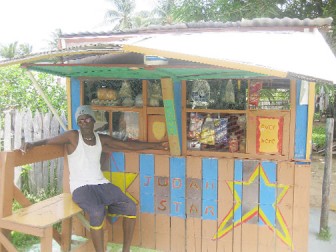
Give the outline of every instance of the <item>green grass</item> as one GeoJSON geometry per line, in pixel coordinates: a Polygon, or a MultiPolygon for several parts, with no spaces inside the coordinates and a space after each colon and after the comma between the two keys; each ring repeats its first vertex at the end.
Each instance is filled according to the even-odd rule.
{"type": "Polygon", "coordinates": [[[322,229],[317,235],[317,238],[321,240],[328,241],[330,241],[332,236],[331,232],[330,231],[328,226],[326,229],[322,229]]]}
{"type": "Polygon", "coordinates": [[[324,148],[326,141],[326,130],[324,125],[315,125],[313,126],[312,141],[318,149],[324,148]]]}
{"type": "MultiPolygon", "coordinates": [[[[58,194],[56,188],[52,188],[49,186],[45,191],[41,191],[35,195],[30,192],[28,180],[29,179],[28,174],[29,170],[31,169],[31,165],[25,165],[22,170],[20,176],[21,174],[21,179],[22,183],[21,187],[23,192],[26,197],[30,202],[35,203],[49,198],[58,194]]],[[[13,231],[11,233],[11,238],[14,246],[20,251],[30,251],[30,247],[40,242],[38,237],[13,231]]],[[[14,201],[12,211],[14,212],[22,208],[18,202],[14,201]]],[[[59,222],[53,226],[58,230],[60,230],[61,226],[59,222]]]]}

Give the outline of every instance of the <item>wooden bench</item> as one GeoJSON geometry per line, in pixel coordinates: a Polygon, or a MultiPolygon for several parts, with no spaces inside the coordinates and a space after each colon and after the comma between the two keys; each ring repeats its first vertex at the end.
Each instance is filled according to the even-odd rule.
{"type": "MultiPolygon", "coordinates": [[[[77,223],[81,222],[84,227],[88,228],[87,222],[84,217],[82,211],[72,200],[69,187],[69,174],[67,162],[67,156],[62,146],[44,146],[35,148],[23,156],[20,151],[2,152],[0,154],[1,161],[0,166],[0,252],[5,251],[18,251],[11,242],[10,235],[10,231],[15,231],[40,237],[41,245],[41,252],[52,252],[52,240],[55,239],[61,247],[62,251],[70,251],[71,247],[72,223],[73,217],[77,216],[77,223]],[[14,167],[53,159],[64,156],[63,187],[63,193],[37,203],[32,204],[14,184],[14,167]],[[13,214],[12,207],[14,199],[20,203],[23,207],[13,214]],[[60,235],[52,226],[61,221],[62,231],[60,235]]],[[[88,241],[77,247],[72,251],[94,251],[92,242],[89,238],[88,241]]]]}

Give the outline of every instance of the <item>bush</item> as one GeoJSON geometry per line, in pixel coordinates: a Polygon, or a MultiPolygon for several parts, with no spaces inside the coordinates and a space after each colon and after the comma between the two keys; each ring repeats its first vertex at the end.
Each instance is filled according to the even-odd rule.
{"type": "Polygon", "coordinates": [[[326,143],[326,131],[325,126],[324,126],[318,125],[320,126],[313,126],[312,141],[316,148],[324,148],[324,147],[326,143]]]}

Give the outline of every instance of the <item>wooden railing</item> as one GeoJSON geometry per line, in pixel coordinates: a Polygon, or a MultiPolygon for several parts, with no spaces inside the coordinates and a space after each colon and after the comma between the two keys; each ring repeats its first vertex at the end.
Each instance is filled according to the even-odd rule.
{"type": "MultiPolygon", "coordinates": [[[[78,216],[80,220],[83,220],[82,211],[72,200],[69,188],[69,174],[67,162],[67,156],[62,146],[44,146],[37,147],[23,155],[20,151],[0,152],[1,159],[0,168],[0,252],[5,251],[17,251],[11,242],[10,231],[15,231],[40,237],[41,243],[41,251],[49,252],[52,251],[52,239],[54,239],[60,244],[62,251],[69,251],[71,247],[72,221],[72,216],[78,216]],[[33,204],[27,199],[23,193],[14,183],[14,168],[19,166],[53,159],[64,156],[63,187],[63,193],[45,200],[33,204]],[[62,234],[58,233],[52,226],[58,222],[62,222],[62,234]],[[12,211],[14,199],[23,207],[14,213],[12,211]]],[[[88,243],[76,248],[77,251],[93,251],[92,243],[89,239],[88,243]]]]}

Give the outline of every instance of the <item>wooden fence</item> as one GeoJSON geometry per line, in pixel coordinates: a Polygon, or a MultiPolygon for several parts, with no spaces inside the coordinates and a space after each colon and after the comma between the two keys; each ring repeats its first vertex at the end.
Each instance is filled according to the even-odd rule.
{"type": "MultiPolygon", "coordinates": [[[[0,150],[12,150],[19,149],[23,141],[34,141],[58,135],[62,130],[58,121],[50,112],[43,114],[37,111],[33,113],[29,110],[25,111],[13,110],[8,110],[0,113],[0,150]]],[[[47,190],[48,189],[55,189],[58,191],[62,191],[62,180],[63,162],[62,158],[50,161],[37,163],[22,167],[17,167],[15,173],[15,182],[17,186],[21,188],[23,182],[21,178],[20,174],[25,173],[29,188],[31,193],[35,195],[47,190]]],[[[64,122],[66,121],[64,113],[61,116],[64,122]]]]}

